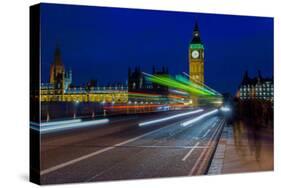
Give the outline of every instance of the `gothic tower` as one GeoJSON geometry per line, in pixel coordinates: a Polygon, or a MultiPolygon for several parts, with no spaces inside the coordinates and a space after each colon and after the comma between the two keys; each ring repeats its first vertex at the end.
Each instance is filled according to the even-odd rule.
{"type": "Polygon", "coordinates": [[[199,29],[197,21],[196,20],[193,32],[193,37],[191,43],[190,41],[189,50],[189,73],[190,79],[191,81],[196,83],[199,85],[203,85],[204,83],[204,46],[202,42],[201,42],[199,29]]]}
{"type": "Polygon", "coordinates": [[[56,84],[61,77],[64,77],[64,72],[65,72],[63,63],[62,62],[61,57],[61,53],[59,47],[56,47],[56,49],[54,55],[54,60],[52,64],[51,63],[50,72],[50,83],[52,84],[56,84]]]}
{"type": "Polygon", "coordinates": [[[61,59],[61,53],[59,48],[57,46],[54,55],[54,60],[52,64],[51,63],[50,72],[50,83],[54,86],[56,94],[63,94],[65,90],[65,69],[61,59]]]}

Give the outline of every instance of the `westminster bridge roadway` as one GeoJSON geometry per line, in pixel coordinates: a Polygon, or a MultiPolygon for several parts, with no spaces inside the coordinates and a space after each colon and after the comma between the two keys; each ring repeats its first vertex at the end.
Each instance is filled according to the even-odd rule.
{"type": "Polygon", "coordinates": [[[220,134],[225,122],[224,118],[218,109],[204,108],[206,109],[195,109],[175,111],[169,111],[158,113],[133,115],[120,117],[110,118],[108,123],[93,126],[89,126],[67,130],[63,130],[51,132],[47,132],[41,135],[41,170],[40,172],[42,184],[66,183],[99,181],[132,179],[166,177],[198,175],[206,173],[210,164],[220,134]]]}

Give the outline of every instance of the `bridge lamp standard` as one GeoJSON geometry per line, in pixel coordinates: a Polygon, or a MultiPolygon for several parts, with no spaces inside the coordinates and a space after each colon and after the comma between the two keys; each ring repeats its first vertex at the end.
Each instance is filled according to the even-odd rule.
{"type": "Polygon", "coordinates": [[[76,119],[77,109],[77,107],[79,104],[80,103],[79,100],[75,100],[74,104],[74,108],[73,119],[76,119]]]}

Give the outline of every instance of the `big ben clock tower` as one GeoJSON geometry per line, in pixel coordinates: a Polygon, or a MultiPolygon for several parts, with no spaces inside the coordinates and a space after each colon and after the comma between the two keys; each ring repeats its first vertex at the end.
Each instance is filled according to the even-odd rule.
{"type": "Polygon", "coordinates": [[[204,83],[204,47],[202,42],[201,42],[199,29],[198,24],[196,21],[195,24],[193,32],[193,37],[191,42],[189,46],[189,73],[190,79],[193,83],[194,82],[199,85],[203,85],[204,83]]]}

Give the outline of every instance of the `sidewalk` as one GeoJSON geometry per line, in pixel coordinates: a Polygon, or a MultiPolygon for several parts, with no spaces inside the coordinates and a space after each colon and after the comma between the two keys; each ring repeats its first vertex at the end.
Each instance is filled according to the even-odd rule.
{"type": "Polygon", "coordinates": [[[208,172],[208,174],[218,174],[235,173],[273,170],[273,138],[272,131],[264,130],[259,129],[258,131],[250,127],[245,126],[243,123],[239,122],[234,125],[225,125],[220,139],[208,172]]]}

